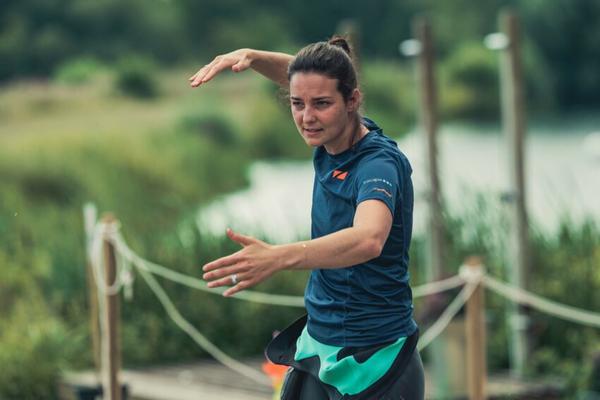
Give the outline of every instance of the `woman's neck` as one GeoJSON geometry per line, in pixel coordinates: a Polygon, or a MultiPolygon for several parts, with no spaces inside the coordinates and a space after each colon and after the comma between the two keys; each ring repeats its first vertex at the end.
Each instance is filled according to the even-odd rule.
{"type": "Polygon", "coordinates": [[[361,117],[357,114],[356,116],[349,125],[348,129],[348,133],[344,134],[340,141],[341,146],[337,146],[333,147],[325,145],[325,149],[329,154],[334,155],[341,153],[351,148],[357,144],[369,131],[361,122],[361,117]]]}

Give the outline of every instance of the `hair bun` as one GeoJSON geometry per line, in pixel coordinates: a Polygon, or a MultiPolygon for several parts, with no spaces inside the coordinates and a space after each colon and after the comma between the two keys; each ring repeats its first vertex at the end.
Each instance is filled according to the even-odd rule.
{"type": "Polygon", "coordinates": [[[336,35],[331,38],[328,42],[330,45],[342,48],[346,53],[347,55],[351,57],[352,55],[351,47],[348,41],[345,37],[337,35],[336,35]]]}

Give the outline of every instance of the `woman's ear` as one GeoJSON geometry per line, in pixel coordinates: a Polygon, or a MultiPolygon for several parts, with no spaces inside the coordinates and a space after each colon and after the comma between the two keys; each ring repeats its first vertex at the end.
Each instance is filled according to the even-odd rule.
{"type": "Polygon", "coordinates": [[[351,97],[348,99],[347,104],[347,111],[350,112],[357,112],[362,102],[362,94],[358,88],[355,88],[352,93],[351,97]]]}

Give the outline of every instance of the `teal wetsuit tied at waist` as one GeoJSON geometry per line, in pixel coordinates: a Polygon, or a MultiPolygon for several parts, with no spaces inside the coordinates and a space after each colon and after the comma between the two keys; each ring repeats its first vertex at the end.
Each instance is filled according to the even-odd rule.
{"type": "Polygon", "coordinates": [[[323,344],[311,337],[306,328],[307,317],[303,316],[275,337],[267,347],[266,354],[273,363],[291,366],[290,372],[308,374],[318,382],[320,397],[301,396],[303,383],[287,378],[282,391],[282,400],[322,400],[361,400],[382,399],[388,393],[403,374],[417,353],[416,346],[419,332],[385,343],[364,347],[341,347],[323,344]]]}
{"type": "Polygon", "coordinates": [[[345,348],[323,344],[312,338],[305,327],[298,339],[294,360],[299,363],[312,357],[319,357],[319,363],[318,376],[321,382],[333,386],[342,394],[355,395],[364,391],[378,381],[388,372],[394,361],[398,357],[407,337],[402,337],[388,344],[377,346],[376,351],[372,351],[369,358],[357,358],[356,354],[349,354],[344,357],[345,348]]]}

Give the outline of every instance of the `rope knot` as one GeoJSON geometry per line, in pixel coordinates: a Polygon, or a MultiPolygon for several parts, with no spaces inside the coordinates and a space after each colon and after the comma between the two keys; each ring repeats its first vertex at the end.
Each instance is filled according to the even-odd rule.
{"type": "Polygon", "coordinates": [[[120,231],[121,225],[119,221],[112,221],[110,222],[100,222],[98,223],[103,234],[104,238],[114,238],[120,231]]]}
{"type": "Polygon", "coordinates": [[[478,265],[469,264],[463,265],[459,268],[459,276],[467,283],[471,283],[475,284],[481,282],[485,274],[485,267],[482,265],[478,265]]]}

